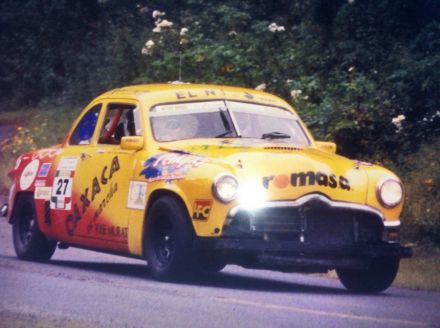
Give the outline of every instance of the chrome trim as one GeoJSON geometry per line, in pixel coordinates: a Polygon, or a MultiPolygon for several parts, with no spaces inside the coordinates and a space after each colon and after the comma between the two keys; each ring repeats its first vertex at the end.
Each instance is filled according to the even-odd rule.
{"type": "Polygon", "coordinates": [[[400,220],[396,220],[398,221],[384,221],[384,226],[387,227],[399,227],[401,223],[400,220]]]}
{"type": "MultiPolygon", "coordinates": [[[[290,201],[274,201],[264,202],[254,210],[257,210],[266,208],[289,207],[298,207],[312,200],[318,200],[323,202],[333,208],[349,209],[365,211],[379,216],[384,223],[385,219],[383,214],[378,210],[367,205],[363,205],[345,202],[339,201],[334,201],[322,195],[316,194],[310,194],[300,198],[296,200],[290,201]]],[[[227,217],[235,216],[239,210],[251,210],[245,206],[241,205],[237,205],[230,210],[227,217]]],[[[394,220],[389,222],[395,222],[394,220]]]]}
{"type": "Polygon", "coordinates": [[[221,173],[217,175],[214,180],[211,188],[212,190],[212,192],[215,198],[222,203],[226,204],[234,200],[238,197],[238,192],[240,184],[239,183],[237,178],[233,175],[229,173],[221,173]],[[229,200],[225,200],[218,194],[217,185],[220,179],[227,176],[231,177],[235,180],[237,184],[237,189],[235,197],[229,200]]]}
{"type": "Polygon", "coordinates": [[[405,196],[405,192],[402,182],[397,179],[393,177],[387,177],[380,179],[376,187],[376,197],[381,205],[388,209],[394,208],[395,207],[401,203],[405,196]],[[400,185],[402,192],[402,196],[400,200],[397,203],[393,204],[386,204],[383,200],[381,195],[381,191],[383,186],[387,181],[392,181],[396,182],[400,185]]]}

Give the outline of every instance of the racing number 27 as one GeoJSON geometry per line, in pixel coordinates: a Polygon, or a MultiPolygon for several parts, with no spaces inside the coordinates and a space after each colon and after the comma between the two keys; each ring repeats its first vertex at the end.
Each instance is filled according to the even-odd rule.
{"type": "Polygon", "coordinates": [[[67,196],[69,197],[71,193],[71,188],[72,180],[71,178],[63,177],[56,177],[54,183],[54,191],[52,195],[55,196],[67,196]]]}
{"type": "Polygon", "coordinates": [[[57,182],[57,186],[56,195],[66,195],[68,184],[69,186],[69,179],[67,178],[63,179],[59,179],[57,182]],[[63,186],[64,184],[64,188],[63,190],[63,186]]]}

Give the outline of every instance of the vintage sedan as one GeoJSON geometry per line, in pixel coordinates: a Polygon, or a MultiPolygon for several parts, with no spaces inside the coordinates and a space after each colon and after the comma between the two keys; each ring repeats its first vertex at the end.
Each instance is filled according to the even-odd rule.
{"type": "Polygon", "coordinates": [[[399,177],[382,167],[336,155],[336,144],[315,141],[296,113],[288,103],[277,97],[260,91],[215,85],[181,84],[177,85],[136,85],[113,90],[100,95],[87,106],[73,125],[62,144],[21,155],[9,174],[13,181],[5,213],[11,223],[16,254],[20,259],[41,261],[50,259],[56,248],[77,247],[146,259],[152,275],[159,279],[173,279],[205,271],[220,271],[228,264],[237,264],[248,268],[269,269],[291,272],[326,272],[334,268],[343,285],[350,290],[358,292],[379,292],[389,288],[397,274],[400,258],[411,256],[411,250],[399,244],[400,214],[403,206],[404,190],[399,177]]]}

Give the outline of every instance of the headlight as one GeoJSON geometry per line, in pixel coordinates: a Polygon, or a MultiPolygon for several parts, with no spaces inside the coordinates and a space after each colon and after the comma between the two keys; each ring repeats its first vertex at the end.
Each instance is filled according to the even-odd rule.
{"type": "Polygon", "coordinates": [[[402,201],[404,192],[402,184],[398,180],[391,178],[387,178],[380,181],[377,186],[377,197],[380,202],[384,207],[388,208],[392,208],[398,205],[402,201]]]}
{"type": "Polygon", "coordinates": [[[213,189],[213,193],[216,198],[220,201],[224,203],[230,202],[236,198],[238,193],[238,189],[239,185],[237,179],[233,176],[229,174],[221,174],[214,180],[213,189]]]}
{"type": "Polygon", "coordinates": [[[267,194],[266,190],[263,186],[260,181],[254,180],[250,180],[252,181],[241,182],[238,193],[238,200],[241,206],[249,210],[257,210],[266,200],[266,194],[267,194]]]}

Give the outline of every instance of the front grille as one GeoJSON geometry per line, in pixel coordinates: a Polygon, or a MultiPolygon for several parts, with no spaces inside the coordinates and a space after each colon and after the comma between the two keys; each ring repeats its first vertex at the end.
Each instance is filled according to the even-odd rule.
{"type": "Polygon", "coordinates": [[[298,241],[316,244],[344,244],[380,242],[382,238],[383,225],[381,217],[376,213],[353,208],[333,207],[326,202],[314,199],[298,206],[268,207],[253,211],[240,209],[228,218],[223,230],[225,236],[255,238],[269,240],[285,240],[298,241]]]}

